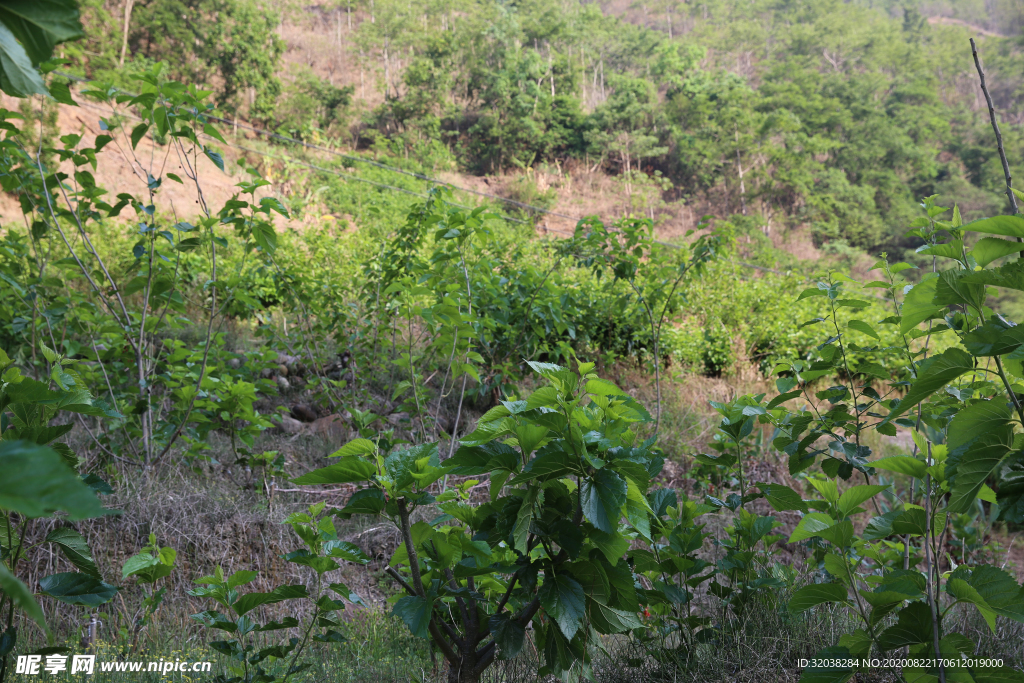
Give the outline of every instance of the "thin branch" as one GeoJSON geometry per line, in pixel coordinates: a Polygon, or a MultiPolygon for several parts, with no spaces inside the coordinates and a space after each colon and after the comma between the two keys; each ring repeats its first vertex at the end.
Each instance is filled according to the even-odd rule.
{"type": "MultiPolygon", "coordinates": [[[[972,49],[972,53],[980,79],[981,88],[985,97],[989,112],[991,123],[996,137],[997,147],[1003,169],[1006,182],[1006,193],[1014,214],[1019,212],[1015,196],[1012,190],[1012,178],[1005,151],[1002,136],[998,123],[992,99],[987,88],[985,73],[981,63],[975,40],[971,37],[970,42],[972,49]]],[[[1024,242],[1021,237],[1017,237],[1017,242],[1024,242]]]]}

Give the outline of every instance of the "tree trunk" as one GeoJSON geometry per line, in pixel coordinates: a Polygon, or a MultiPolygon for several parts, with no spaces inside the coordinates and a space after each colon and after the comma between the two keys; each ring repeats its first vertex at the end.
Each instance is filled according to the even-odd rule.
{"type": "Polygon", "coordinates": [[[480,672],[475,671],[477,663],[473,657],[469,656],[464,656],[461,664],[450,663],[447,679],[449,683],[479,683],[481,677],[480,672]]]}
{"type": "Polygon", "coordinates": [[[134,0],[126,0],[124,16],[123,36],[123,40],[120,58],[120,66],[123,67],[126,55],[130,22],[130,17],[134,0]]]}

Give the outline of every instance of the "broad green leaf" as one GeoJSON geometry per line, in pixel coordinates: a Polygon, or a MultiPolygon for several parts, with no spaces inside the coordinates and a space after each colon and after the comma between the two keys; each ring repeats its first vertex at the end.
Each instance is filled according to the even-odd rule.
{"type": "Polygon", "coordinates": [[[815,512],[804,515],[794,530],[787,542],[793,543],[819,535],[821,531],[834,525],[835,521],[828,515],[823,513],[815,512]]]}
{"type": "Polygon", "coordinates": [[[987,321],[964,336],[963,345],[972,355],[984,357],[1007,354],[1024,344],[1024,326],[1012,326],[1005,324],[997,318],[987,321]]]}
{"type": "Polygon", "coordinates": [[[888,486],[876,485],[858,485],[850,488],[843,492],[838,501],[837,508],[843,516],[849,515],[852,511],[862,503],[888,488],[888,486]]]}
{"type": "Polygon", "coordinates": [[[343,446],[328,457],[339,457],[344,458],[352,456],[365,455],[371,454],[375,452],[376,448],[375,444],[370,440],[363,438],[358,438],[343,446]]]}
{"type": "Polygon", "coordinates": [[[919,370],[918,377],[907,394],[882,422],[887,423],[904,413],[956,378],[974,369],[974,358],[958,348],[950,348],[922,364],[923,371],[919,370]]]}
{"type": "Polygon", "coordinates": [[[369,489],[362,489],[354,493],[343,509],[334,511],[335,515],[343,519],[350,519],[353,514],[366,514],[375,515],[383,511],[386,505],[386,500],[382,490],[375,488],[369,489]]]}
{"type": "Polygon", "coordinates": [[[848,323],[848,327],[858,331],[876,340],[880,338],[878,334],[870,324],[860,320],[850,320],[848,323]]]}
{"type": "Polygon", "coordinates": [[[497,648],[497,659],[502,660],[509,660],[515,658],[522,648],[525,641],[525,628],[505,612],[491,616],[489,621],[490,629],[494,637],[494,641],[497,648]]]}
{"type": "Polygon", "coordinates": [[[889,651],[907,645],[931,642],[933,637],[931,610],[925,602],[912,602],[898,613],[898,622],[881,633],[878,638],[878,643],[882,651],[889,651]]]}
{"type": "Polygon", "coordinates": [[[31,592],[20,580],[11,573],[4,562],[0,562],[0,590],[13,601],[15,605],[24,611],[26,615],[34,621],[50,636],[50,631],[42,611],[31,592]]]}
{"type": "Polygon", "coordinates": [[[585,388],[586,392],[592,394],[600,396],[626,396],[625,392],[607,380],[597,379],[592,379],[587,381],[585,388]]]}
{"type": "Polygon", "coordinates": [[[353,543],[336,540],[331,540],[324,543],[323,551],[327,556],[364,565],[369,563],[369,559],[359,547],[353,543]]]}
{"type": "Polygon", "coordinates": [[[849,520],[844,520],[820,531],[817,535],[831,542],[835,545],[841,548],[845,547],[852,542],[854,535],[852,524],[849,520]]]}
{"type": "Polygon", "coordinates": [[[988,444],[976,443],[963,454],[957,464],[955,477],[948,503],[948,510],[955,513],[966,512],[977,497],[989,476],[993,474],[1010,451],[1003,443],[988,444]]]}
{"type": "Polygon", "coordinates": [[[581,502],[584,515],[595,527],[607,533],[614,533],[620,517],[622,507],[626,500],[627,494],[627,485],[624,479],[618,474],[607,469],[603,469],[596,472],[582,483],[581,492],[581,502]]]}
{"type": "Polygon", "coordinates": [[[267,593],[250,593],[242,596],[235,602],[231,606],[239,617],[261,605],[276,603],[291,599],[308,597],[306,586],[302,585],[285,585],[267,593]]]}
{"type": "Polygon", "coordinates": [[[982,239],[976,244],[971,253],[978,265],[983,268],[993,261],[997,259],[1017,252],[1024,251],[1024,244],[1019,242],[990,237],[987,237],[982,239]]]}
{"type": "Polygon", "coordinates": [[[560,573],[553,577],[546,576],[538,592],[538,596],[547,615],[555,621],[566,638],[572,639],[581,626],[585,612],[584,591],[578,582],[566,573],[560,573]]]}
{"type": "Polygon", "coordinates": [[[75,530],[69,527],[62,527],[53,530],[47,536],[45,540],[57,545],[68,560],[77,568],[84,573],[97,579],[102,578],[91,554],[91,550],[83,537],[75,530]]]}
{"type": "Polygon", "coordinates": [[[774,510],[779,511],[798,510],[802,512],[807,512],[807,506],[800,494],[787,486],[780,484],[757,483],[756,485],[764,494],[766,499],[774,510]]]}
{"type": "Polygon", "coordinates": [[[963,230],[982,233],[1024,238],[1024,219],[1020,216],[996,216],[989,218],[984,218],[969,222],[963,226],[963,230]]]}
{"type": "Polygon", "coordinates": [[[368,480],[377,473],[377,468],[372,462],[356,457],[342,459],[337,463],[311,472],[291,480],[294,483],[302,485],[332,484],[343,483],[363,482],[368,480]]]}
{"type": "Polygon", "coordinates": [[[0,508],[18,512],[30,518],[48,516],[59,510],[67,511],[70,520],[79,520],[117,513],[103,507],[93,491],[67,466],[62,458],[51,448],[23,441],[0,441],[0,471],[3,475],[0,479],[0,508]]]}
{"type": "Polygon", "coordinates": [[[946,585],[946,591],[958,600],[964,602],[972,603],[985,620],[992,632],[995,633],[996,627],[996,615],[976,589],[971,586],[967,581],[957,578],[950,578],[946,585]]]}
{"type": "Polygon", "coordinates": [[[535,487],[529,490],[522,503],[519,509],[513,531],[514,548],[525,555],[527,552],[527,546],[529,531],[533,518],[533,504],[537,499],[540,489],[535,487]]]}
{"type": "Polygon", "coordinates": [[[96,578],[87,574],[76,572],[66,572],[43,577],[38,581],[42,592],[63,602],[70,604],[96,607],[107,602],[112,599],[119,589],[96,578]]]}
{"type": "Polygon", "coordinates": [[[1024,590],[1006,570],[990,565],[982,565],[971,569],[964,567],[959,568],[950,576],[960,578],[966,577],[967,582],[978,592],[993,611],[1000,615],[1019,622],[1024,623],[1024,590]]]}
{"type": "Polygon", "coordinates": [[[847,589],[845,585],[837,583],[828,583],[824,584],[814,584],[805,586],[794,593],[788,604],[791,611],[801,612],[820,604],[834,602],[847,603],[847,589]]]}
{"type": "Polygon", "coordinates": [[[414,636],[425,639],[429,639],[429,627],[433,605],[433,600],[418,596],[404,596],[397,601],[392,610],[392,614],[402,619],[414,636]]]}
{"type": "Polygon", "coordinates": [[[923,277],[921,282],[916,285],[906,294],[901,311],[900,328],[901,333],[905,334],[922,322],[941,316],[943,308],[932,303],[936,292],[937,278],[934,274],[929,273],[923,277]]]}
{"type": "Polygon", "coordinates": [[[0,22],[0,87],[6,93],[15,97],[27,97],[34,94],[47,94],[47,90],[41,76],[23,47],[5,23],[0,22]]]}
{"type": "Polygon", "coordinates": [[[869,463],[873,468],[905,474],[923,479],[925,475],[926,464],[922,461],[907,455],[900,455],[886,457],[869,463]]]}
{"type": "Polygon", "coordinates": [[[1024,290],[1024,264],[1018,259],[994,269],[987,269],[973,272],[960,277],[961,282],[968,285],[977,285],[992,286],[1017,290],[1024,290]]]}

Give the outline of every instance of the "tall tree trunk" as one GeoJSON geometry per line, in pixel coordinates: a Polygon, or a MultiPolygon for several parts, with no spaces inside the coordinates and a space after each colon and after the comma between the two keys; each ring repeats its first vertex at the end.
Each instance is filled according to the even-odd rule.
{"type": "Polygon", "coordinates": [[[119,64],[123,67],[126,55],[130,22],[130,17],[133,6],[134,0],[126,0],[124,13],[123,32],[123,40],[119,64]]]}

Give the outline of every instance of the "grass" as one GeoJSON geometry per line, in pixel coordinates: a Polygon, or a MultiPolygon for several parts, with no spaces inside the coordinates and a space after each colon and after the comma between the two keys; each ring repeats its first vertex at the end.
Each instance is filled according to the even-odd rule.
{"type": "MultiPolygon", "coordinates": [[[[247,568],[261,574],[247,589],[265,592],[282,583],[312,583],[307,570],[280,558],[301,544],[280,520],[320,499],[340,506],[346,496],[322,491],[278,493],[271,501],[261,491],[243,489],[219,466],[168,463],[140,474],[132,465],[113,463],[107,473],[117,491],[105,501],[124,514],[79,523],[103,575],[123,588],[117,597],[95,614],[102,622],[98,640],[88,651],[80,641],[88,612],[44,599],[44,608],[58,640],[79,653],[94,653],[99,661],[212,661],[213,673],[97,672],[88,679],[114,683],[207,681],[226,670],[227,660],[207,644],[223,633],[206,631],[189,616],[211,607],[210,603],[187,595],[194,579],[221,565],[227,573],[247,568]],[[164,582],[168,593],[152,624],[135,632],[143,594],[132,580],[119,581],[121,564],[146,544],[152,532],[160,545],[178,550],[176,570],[164,582]]],[[[595,677],[603,683],[662,681],[701,683],[715,681],[771,682],[799,680],[798,659],[810,657],[856,627],[851,612],[841,608],[817,608],[796,616],[785,608],[786,595],[780,594],[754,604],[742,625],[681,655],[671,634],[663,639],[652,631],[641,637],[603,637],[593,650],[595,677]]],[[[344,581],[371,605],[370,609],[349,608],[343,615],[343,644],[313,644],[304,658],[311,667],[292,679],[296,683],[386,683],[402,681],[445,681],[443,659],[423,640],[411,636],[403,623],[391,616],[387,599],[396,592],[381,570],[398,542],[378,533],[381,538],[377,560],[366,570],[349,564],[331,579],[344,581]]],[[[707,398],[728,400],[737,383],[701,377],[686,377],[666,384],[662,439],[669,457],[666,467],[666,484],[694,491],[707,484],[698,470],[686,466],[690,454],[704,448],[718,420],[706,407],[707,398]]],[[[998,656],[1019,667],[1024,661],[1024,625],[1002,619],[994,634],[973,611],[955,610],[950,617],[977,645],[978,656],[998,656]]],[[[289,476],[324,466],[335,446],[311,435],[296,437],[267,433],[256,446],[285,454],[289,476]]],[[[535,673],[543,659],[528,636],[525,648],[515,660],[497,663],[487,672],[487,683],[542,683],[535,673]]],[[[786,480],[785,464],[767,447],[754,455],[750,467],[765,481],[786,480]]],[[[814,580],[815,568],[806,561],[804,548],[785,548],[774,559],[794,569],[800,583],[814,580]]],[[[61,557],[43,551],[30,569],[29,586],[41,576],[71,569],[61,557]]],[[[619,384],[648,404],[652,387],[637,373],[620,369],[619,384]]],[[[336,520],[340,538],[353,539],[373,526],[358,517],[348,522],[336,520]]],[[[22,623],[20,653],[46,645],[42,632],[22,623]]],[[[718,537],[729,520],[719,514],[708,519],[708,530],[718,537]]],[[[710,597],[698,591],[695,601],[721,624],[710,597]]],[[[55,522],[40,520],[29,542],[41,541],[55,522]]],[[[859,681],[895,681],[895,673],[875,670],[859,681]]],[[[280,619],[279,606],[263,606],[258,619],[280,619]]],[[[56,682],[83,678],[66,672],[43,676],[56,682]]],[[[217,452],[227,447],[225,439],[213,434],[211,444],[217,452]]],[[[39,681],[38,676],[13,675],[12,682],[39,681]]],[[[752,390],[764,382],[752,381],[740,388],[752,390]]],[[[710,543],[705,560],[717,560],[710,543]]],[[[270,671],[281,671],[283,662],[269,664],[270,671]]],[[[775,515],[788,525],[793,522],[783,513],[775,515]]]]}

